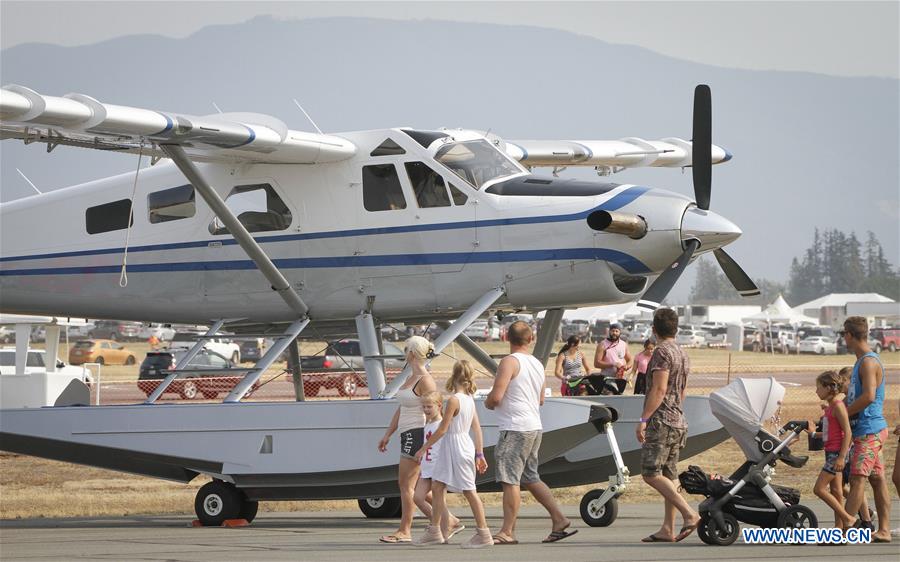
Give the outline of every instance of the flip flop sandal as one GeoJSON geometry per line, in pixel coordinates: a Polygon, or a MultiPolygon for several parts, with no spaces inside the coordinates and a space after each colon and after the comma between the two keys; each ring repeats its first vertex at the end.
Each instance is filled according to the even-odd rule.
{"type": "Polygon", "coordinates": [[[392,534],[393,535],[388,535],[380,537],[379,540],[381,542],[390,544],[409,543],[413,542],[411,538],[406,538],[397,536],[392,534]]]}
{"type": "Polygon", "coordinates": [[[686,525],[681,528],[679,534],[675,537],[674,542],[680,542],[692,534],[696,530],[699,525],[699,521],[698,523],[691,525],[686,525]]]}
{"type": "Polygon", "coordinates": [[[641,538],[641,542],[646,543],[650,543],[661,542],[668,543],[675,542],[675,539],[660,537],[652,534],[642,539],[641,538]]]}
{"type": "Polygon", "coordinates": [[[520,544],[518,540],[498,535],[493,535],[494,546],[511,545],[515,545],[520,544]]]}
{"type": "Polygon", "coordinates": [[[451,538],[458,533],[466,529],[466,526],[461,523],[449,530],[448,534],[445,539],[445,540],[449,541],[450,537],[451,538]]]}
{"type": "Polygon", "coordinates": [[[553,531],[549,534],[547,538],[542,541],[542,543],[550,543],[557,542],[578,533],[578,529],[571,531],[562,530],[560,531],[553,531]]]}

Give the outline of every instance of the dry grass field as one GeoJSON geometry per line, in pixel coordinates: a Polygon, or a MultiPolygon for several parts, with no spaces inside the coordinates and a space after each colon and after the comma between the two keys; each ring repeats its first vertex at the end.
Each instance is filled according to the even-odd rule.
{"type": "MultiPolygon", "coordinates": [[[[87,467],[0,452],[0,519],[69,516],[118,516],[138,514],[192,514],[195,491],[206,481],[200,478],[189,484],[179,484],[87,467]]],[[[818,417],[819,407],[812,386],[807,386],[817,372],[852,364],[850,356],[789,356],[701,349],[690,349],[694,374],[688,387],[691,393],[704,394],[724,384],[729,363],[734,376],[750,373],[756,375],[784,373],[800,374],[801,386],[789,386],[781,414],[782,420],[818,417]]],[[[695,463],[709,472],[729,474],[742,462],[743,454],[731,439],[713,449],[682,462],[679,469],[695,463]]],[[[812,496],[812,485],[821,467],[822,452],[812,452],[810,462],[801,470],[779,465],[776,477],[777,483],[799,488],[808,503],[819,501],[812,496]]],[[[900,422],[898,413],[900,354],[884,354],[889,376],[888,398],[886,409],[891,427],[900,422]]],[[[263,502],[260,507],[264,511],[357,509],[354,501],[322,501],[318,502],[263,502]]],[[[137,377],[137,366],[104,366],[102,373],[103,383],[132,384],[137,377]]],[[[636,476],[621,502],[658,502],[658,497],[636,476]]],[[[433,369],[438,373],[449,373],[454,357],[468,358],[462,350],[451,348],[434,362],[433,369]]],[[[554,494],[564,503],[577,505],[583,494],[593,486],[556,489],[554,494]]],[[[893,466],[897,440],[891,438],[884,455],[889,472],[893,466]]],[[[303,343],[302,354],[313,354],[325,348],[321,342],[303,343]]],[[[141,360],[149,347],[145,344],[128,344],[141,360]]],[[[489,353],[503,353],[506,345],[496,342],[485,345],[489,353]]],[[[483,498],[488,505],[500,505],[499,494],[484,494],[483,498]]],[[[794,449],[795,453],[806,454],[805,438],[794,449]]],[[[284,370],[282,363],[269,372],[274,375],[284,370]]],[[[450,502],[462,507],[461,498],[453,497],[450,502]]]]}

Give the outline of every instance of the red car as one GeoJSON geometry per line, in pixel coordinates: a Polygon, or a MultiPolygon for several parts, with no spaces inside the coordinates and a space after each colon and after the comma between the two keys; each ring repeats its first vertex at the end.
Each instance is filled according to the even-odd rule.
{"type": "MultiPolygon", "coordinates": [[[[191,370],[203,370],[203,373],[193,372],[185,373],[173,381],[162,394],[171,393],[177,394],[183,399],[193,399],[201,395],[207,399],[214,399],[221,393],[228,393],[242,380],[244,373],[230,373],[226,370],[235,368],[234,364],[228,359],[214,352],[202,349],[187,368],[191,370]]],[[[174,369],[178,361],[188,350],[149,352],[140,366],[138,388],[148,396],[159,386],[161,380],[167,376],[169,371],[174,369]]],[[[259,386],[257,381],[246,394],[248,398],[259,386]]]]}

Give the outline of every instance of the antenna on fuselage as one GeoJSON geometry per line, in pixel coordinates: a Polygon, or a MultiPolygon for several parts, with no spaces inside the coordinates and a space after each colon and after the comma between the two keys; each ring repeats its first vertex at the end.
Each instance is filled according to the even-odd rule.
{"type": "Polygon", "coordinates": [[[297,106],[315,128],[319,134],[323,134],[323,132],[311,118],[298,101],[294,98],[292,98],[293,103],[297,106]]]}
{"type": "Polygon", "coordinates": [[[211,103],[213,107],[214,107],[219,114],[222,114],[223,112],[216,103],[217,102],[213,101],[211,103]]]}
{"type": "Polygon", "coordinates": [[[28,177],[18,168],[16,168],[16,170],[20,175],[37,193],[38,194],[42,194],[42,193],[28,177]]]}

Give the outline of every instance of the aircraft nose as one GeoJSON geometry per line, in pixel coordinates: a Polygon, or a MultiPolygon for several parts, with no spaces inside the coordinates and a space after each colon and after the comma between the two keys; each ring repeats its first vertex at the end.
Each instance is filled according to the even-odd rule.
{"type": "Polygon", "coordinates": [[[713,249],[725,246],[740,237],[742,233],[741,229],[729,220],[714,212],[691,207],[683,215],[681,232],[682,240],[697,239],[703,249],[713,249]]]}

